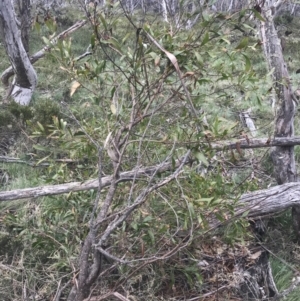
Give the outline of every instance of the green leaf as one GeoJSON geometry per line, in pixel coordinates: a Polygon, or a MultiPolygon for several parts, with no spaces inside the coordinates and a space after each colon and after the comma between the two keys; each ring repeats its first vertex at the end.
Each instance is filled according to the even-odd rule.
{"type": "Polygon", "coordinates": [[[231,43],[227,38],[223,37],[222,36],[220,40],[225,42],[229,45],[231,45],[231,43]]]}
{"type": "Polygon", "coordinates": [[[130,33],[127,33],[124,38],[123,38],[121,43],[124,44],[130,35],[130,33]]]}
{"type": "Polygon", "coordinates": [[[260,97],[257,96],[256,99],[257,97],[257,101],[260,106],[262,105],[260,97]]]}
{"type": "Polygon", "coordinates": [[[36,164],[37,167],[39,165],[50,157],[50,155],[47,156],[39,160],[36,164]]]}
{"type": "Polygon", "coordinates": [[[150,228],[148,231],[148,234],[150,238],[152,244],[154,245],[155,241],[155,237],[153,232],[150,228]]]}
{"type": "Polygon", "coordinates": [[[211,82],[209,81],[212,81],[206,78],[202,78],[196,81],[201,85],[211,82]]]}
{"type": "Polygon", "coordinates": [[[103,14],[100,13],[99,16],[102,23],[106,31],[108,30],[107,23],[103,14]]]}
{"type": "Polygon", "coordinates": [[[195,52],[195,55],[198,62],[202,67],[203,65],[203,60],[201,56],[198,52],[195,52]]]}
{"type": "Polygon", "coordinates": [[[188,203],[188,205],[189,211],[192,217],[196,216],[195,215],[195,212],[194,207],[192,203],[188,203]]]}
{"type": "Polygon", "coordinates": [[[203,40],[201,44],[201,46],[205,45],[209,40],[209,34],[207,31],[204,36],[203,40]]]}
{"type": "Polygon", "coordinates": [[[208,198],[201,198],[196,200],[196,202],[202,203],[203,202],[209,203],[208,204],[208,205],[213,201],[214,197],[210,197],[208,198]]]}
{"type": "Polygon", "coordinates": [[[40,145],[34,145],[33,148],[37,150],[44,151],[49,151],[49,148],[48,147],[44,147],[40,145]]]}
{"type": "Polygon", "coordinates": [[[242,215],[242,218],[247,217],[249,213],[250,210],[245,211],[242,215]]]}
{"type": "Polygon", "coordinates": [[[171,158],[172,164],[172,169],[175,170],[176,164],[175,158],[173,157],[171,158]]]}
{"type": "Polygon", "coordinates": [[[247,55],[243,54],[243,55],[245,59],[245,71],[248,72],[251,68],[252,64],[251,66],[251,62],[247,55]]]}
{"type": "Polygon", "coordinates": [[[116,92],[116,87],[113,87],[111,91],[111,98],[115,97],[114,96],[115,90],[116,92]]]}
{"type": "Polygon", "coordinates": [[[206,158],[202,152],[197,152],[196,151],[195,156],[199,162],[202,162],[206,167],[210,164],[209,163],[206,158]]]}
{"type": "Polygon", "coordinates": [[[94,33],[93,35],[92,33],[91,40],[91,48],[94,49],[95,45],[96,38],[94,33]]]}
{"type": "Polygon", "coordinates": [[[250,9],[250,11],[252,11],[257,19],[258,19],[263,22],[265,22],[265,20],[259,12],[255,9],[250,9]]]}
{"type": "Polygon", "coordinates": [[[85,133],[84,132],[79,130],[80,131],[76,131],[74,134],[74,138],[76,136],[85,136],[85,133]]]}
{"type": "Polygon", "coordinates": [[[234,49],[238,50],[242,49],[247,48],[249,42],[249,38],[248,37],[244,37],[240,42],[236,48],[234,49]]]}
{"type": "Polygon", "coordinates": [[[38,121],[37,124],[41,131],[44,132],[45,132],[45,130],[42,124],[38,121]]]}
{"type": "Polygon", "coordinates": [[[108,42],[107,43],[107,44],[111,44],[118,50],[122,53],[123,52],[121,47],[118,41],[119,40],[114,39],[116,38],[111,37],[106,41],[102,41],[102,43],[108,42]]]}
{"type": "Polygon", "coordinates": [[[39,34],[40,32],[41,27],[39,22],[35,22],[34,24],[34,28],[39,34]]]}
{"type": "Polygon", "coordinates": [[[47,38],[43,36],[42,39],[44,43],[44,44],[49,45],[50,43],[49,39],[47,39],[47,38]]]}
{"type": "Polygon", "coordinates": [[[225,221],[224,217],[220,214],[219,213],[215,213],[216,218],[221,222],[225,222],[225,221]]]}

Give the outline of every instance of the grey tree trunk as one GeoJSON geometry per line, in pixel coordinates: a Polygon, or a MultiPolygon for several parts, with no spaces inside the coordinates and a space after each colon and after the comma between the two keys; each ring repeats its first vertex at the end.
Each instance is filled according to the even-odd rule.
{"type": "Polygon", "coordinates": [[[15,14],[11,0],[0,1],[0,34],[12,67],[16,76],[12,83],[11,92],[10,94],[14,101],[22,105],[28,105],[30,102],[37,83],[37,76],[24,47],[22,42],[21,33],[19,29],[15,14]]]}
{"type": "MultiPolygon", "coordinates": [[[[44,47],[40,50],[31,56],[30,59],[31,64],[33,64],[40,59],[45,56],[45,55],[51,48],[52,47],[57,44],[58,41],[63,39],[70,35],[72,33],[86,24],[87,22],[86,20],[82,20],[77,22],[73,25],[64,31],[59,34],[50,41],[50,46],[48,45],[44,47]]],[[[1,79],[2,83],[5,87],[9,87],[9,80],[14,74],[14,70],[11,65],[11,67],[7,68],[1,75],[1,79]]]]}
{"type": "Polygon", "coordinates": [[[19,16],[21,24],[21,37],[23,45],[27,53],[29,53],[29,36],[30,32],[31,14],[31,1],[29,0],[18,0],[18,4],[19,16]]]}
{"type": "MultiPolygon", "coordinates": [[[[264,50],[269,66],[270,70],[274,69],[273,76],[273,87],[275,94],[275,100],[278,107],[274,135],[276,137],[292,137],[294,134],[294,118],[296,102],[294,101],[295,97],[293,93],[287,68],[283,57],[281,44],[276,31],[273,20],[276,13],[276,8],[279,8],[283,1],[277,1],[273,8],[269,7],[263,8],[263,16],[266,21],[261,23],[262,44],[264,45],[264,50]]],[[[282,184],[296,181],[296,170],[294,154],[294,146],[285,147],[277,146],[272,149],[271,156],[273,161],[276,180],[279,185],[282,184]]],[[[296,205],[292,208],[293,226],[297,240],[300,240],[300,205],[296,205]]]]}

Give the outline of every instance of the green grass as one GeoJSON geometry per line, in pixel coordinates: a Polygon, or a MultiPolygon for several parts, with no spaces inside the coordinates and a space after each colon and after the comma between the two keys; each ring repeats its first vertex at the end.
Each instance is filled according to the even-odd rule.
{"type": "MultiPolygon", "coordinates": [[[[296,276],[294,272],[285,264],[281,261],[277,259],[273,258],[270,259],[273,274],[274,280],[276,284],[278,291],[281,292],[286,289],[290,287],[295,279],[296,276]]],[[[289,301],[299,301],[300,287],[298,287],[291,293],[286,296],[284,300],[289,301]]]]}
{"type": "Polygon", "coordinates": [[[18,163],[3,163],[0,165],[0,169],[5,171],[9,176],[9,180],[7,184],[5,186],[1,186],[3,190],[11,190],[19,188],[27,188],[29,187],[43,185],[44,181],[41,179],[42,169],[41,167],[36,167],[36,168],[28,166],[29,165],[18,163]]]}

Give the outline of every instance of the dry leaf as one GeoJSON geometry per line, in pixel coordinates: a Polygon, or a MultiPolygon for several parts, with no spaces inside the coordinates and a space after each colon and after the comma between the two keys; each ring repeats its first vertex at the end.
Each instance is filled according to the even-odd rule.
{"type": "Polygon", "coordinates": [[[155,59],[155,66],[158,66],[160,63],[160,58],[158,55],[155,59]]]}
{"type": "Polygon", "coordinates": [[[190,72],[186,72],[183,76],[183,78],[190,76],[194,76],[194,72],[188,71],[190,72]]]}
{"type": "Polygon", "coordinates": [[[71,87],[70,92],[70,96],[72,96],[81,85],[79,82],[75,81],[73,81],[71,87]]]}
{"type": "Polygon", "coordinates": [[[116,106],[113,104],[112,103],[110,107],[111,108],[111,112],[114,114],[112,115],[116,115],[117,111],[116,106]]]}
{"type": "Polygon", "coordinates": [[[222,254],[224,251],[222,247],[218,247],[217,250],[216,250],[218,255],[222,254]]]}
{"type": "Polygon", "coordinates": [[[251,258],[249,259],[255,260],[260,257],[260,256],[262,252],[261,250],[257,252],[253,254],[252,253],[249,257],[251,258]]]}

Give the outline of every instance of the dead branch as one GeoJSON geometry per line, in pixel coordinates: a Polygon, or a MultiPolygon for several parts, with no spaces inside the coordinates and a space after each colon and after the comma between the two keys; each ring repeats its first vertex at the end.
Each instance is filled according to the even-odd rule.
{"type": "MultiPolygon", "coordinates": [[[[276,186],[266,189],[248,193],[242,195],[239,201],[236,211],[235,216],[241,216],[246,211],[248,211],[248,217],[254,217],[273,214],[291,207],[299,203],[300,197],[300,184],[295,182],[294,182],[276,186]]],[[[65,193],[81,191],[93,189],[97,189],[99,184],[98,178],[82,182],[74,182],[62,184],[36,187],[32,188],[19,189],[10,191],[0,192],[0,201],[7,201],[51,195],[56,195],[65,193]]],[[[144,178],[158,172],[160,173],[170,171],[174,168],[171,162],[167,162],[160,165],[135,169],[130,171],[120,173],[119,182],[146,179],[144,178]]],[[[111,186],[112,176],[102,177],[102,188],[111,186]]],[[[176,161],[176,167],[180,166],[182,158],[176,161]]]]}
{"type": "MultiPolygon", "coordinates": [[[[65,38],[72,33],[86,24],[87,22],[86,20],[82,20],[77,22],[69,28],[59,34],[54,38],[50,41],[51,46],[49,45],[46,46],[42,49],[37,52],[32,56],[30,58],[30,62],[33,64],[41,58],[44,57],[47,52],[49,52],[52,47],[60,40],[65,38]]],[[[14,75],[14,71],[12,67],[11,66],[5,70],[2,74],[1,76],[1,80],[4,86],[8,88],[9,86],[9,78],[14,75]]]]}
{"type": "MultiPolygon", "coordinates": [[[[93,179],[83,182],[72,182],[63,184],[42,186],[22,189],[18,189],[10,191],[0,192],[0,201],[9,201],[13,200],[31,198],[50,195],[55,195],[67,193],[71,192],[75,192],[93,189],[97,189],[99,186],[99,178],[93,179]]],[[[170,162],[168,162],[153,166],[134,169],[130,171],[120,173],[120,175],[117,181],[118,183],[122,182],[142,179],[155,173],[160,173],[164,172],[171,171],[179,166],[184,158],[175,161],[175,166],[170,162]]],[[[101,179],[102,183],[102,188],[109,186],[112,182],[113,176],[106,176],[101,179]]],[[[187,160],[184,164],[188,164],[191,160],[187,160]]]]}
{"type": "Polygon", "coordinates": [[[229,141],[213,142],[209,145],[214,149],[223,150],[230,149],[234,149],[239,148],[244,149],[263,148],[277,146],[291,146],[300,145],[300,137],[296,136],[298,137],[287,137],[265,138],[259,138],[249,139],[251,138],[236,139],[236,141],[229,141]]]}
{"type": "MultiPolygon", "coordinates": [[[[213,142],[209,143],[210,147],[217,150],[241,149],[266,148],[276,146],[293,146],[300,145],[300,137],[298,136],[296,137],[279,137],[271,139],[269,138],[265,138],[245,139],[247,138],[240,139],[236,139],[236,141],[231,141],[213,142]]],[[[11,163],[15,163],[26,164],[34,167],[39,166],[47,166],[51,163],[43,162],[37,165],[35,162],[27,161],[17,158],[5,156],[0,156],[0,162],[11,163]]],[[[70,159],[58,159],[54,162],[67,163],[78,163],[78,161],[70,159]]],[[[206,141],[203,145],[209,145],[206,141]]]]}
{"type": "Polygon", "coordinates": [[[254,217],[267,215],[275,213],[289,208],[299,203],[300,197],[300,186],[298,182],[292,182],[279,185],[266,189],[256,191],[248,193],[242,195],[239,201],[239,206],[236,212],[237,217],[242,214],[246,211],[248,211],[248,217],[254,217]]]}

